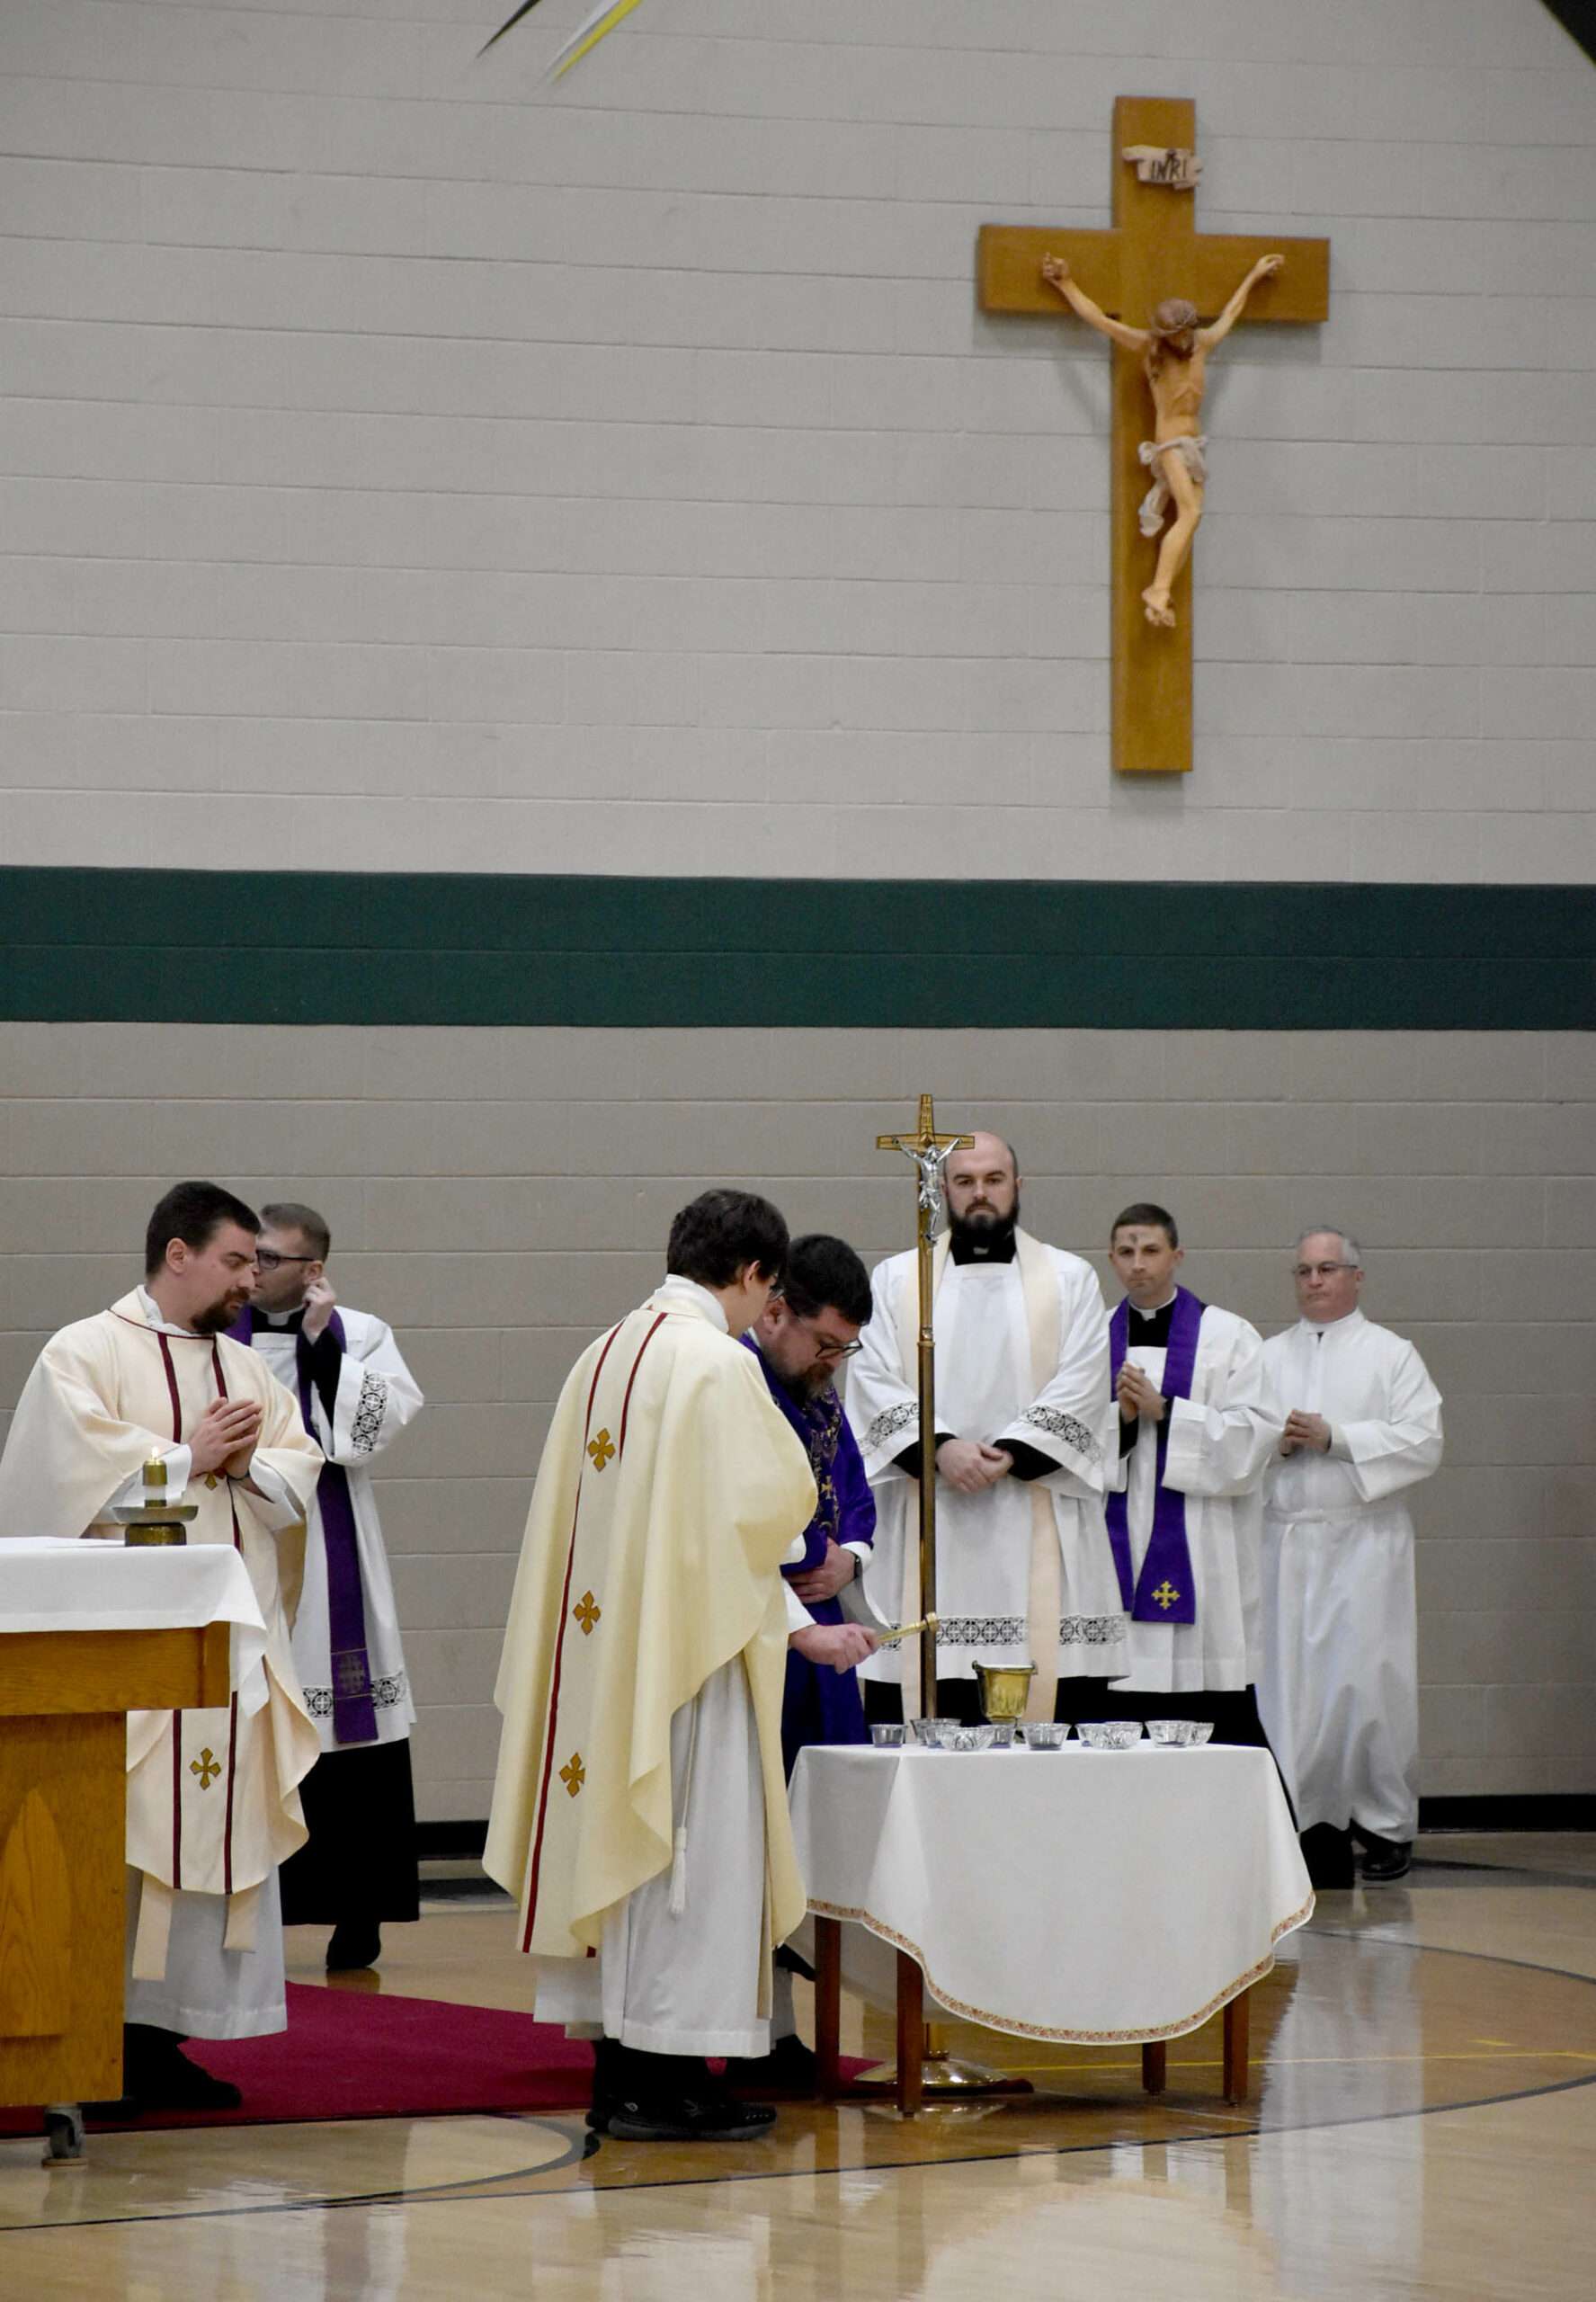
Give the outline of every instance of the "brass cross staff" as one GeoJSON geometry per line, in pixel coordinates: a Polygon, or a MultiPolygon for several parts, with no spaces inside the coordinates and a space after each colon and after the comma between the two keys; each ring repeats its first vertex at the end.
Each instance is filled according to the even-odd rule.
{"type": "MultiPolygon", "coordinates": [[[[1043,255],[1064,256],[1083,290],[1110,316],[1142,329],[1157,302],[1176,298],[1190,300],[1205,319],[1217,316],[1250,267],[1265,253],[1283,254],[1284,269],[1253,290],[1244,323],[1321,322],[1328,314],[1328,240],[1199,234],[1195,226],[1195,103],[1190,100],[1119,97],[1114,112],[1112,230],[982,226],[978,251],[979,299],[984,311],[1070,317],[1041,272],[1043,255]]],[[[1175,628],[1157,629],[1146,620],[1142,598],[1155,553],[1137,528],[1137,509],[1151,477],[1138,459],[1138,444],[1152,437],[1153,412],[1140,353],[1117,345],[1113,352],[1111,545],[1112,762],[1119,772],[1186,772],[1191,766],[1191,617],[1190,566],[1183,569],[1172,595],[1175,628]]],[[[1216,486],[1222,490],[1223,443],[1215,450],[1216,486]]]]}
{"type": "Polygon", "coordinates": [[[948,1158],[956,1148],[974,1147],[973,1135],[939,1135],[935,1127],[932,1095],[920,1096],[917,1133],[911,1135],[878,1136],[877,1148],[901,1150],[917,1168],[918,1352],[920,1608],[926,1620],[920,1631],[921,1697],[924,1716],[937,1716],[935,1516],[936,1463],[933,1307],[931,1259],[943,1207],[943,1171],[948,1158]]]}

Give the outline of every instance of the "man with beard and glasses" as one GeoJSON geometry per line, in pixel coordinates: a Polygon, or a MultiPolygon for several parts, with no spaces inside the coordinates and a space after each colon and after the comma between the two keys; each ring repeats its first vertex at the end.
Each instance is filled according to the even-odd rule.
{"type": "MultiPolygon", "coordinates": [[[[1085,1261],[1036,1240],[1019,1227],[1021,1180],[1013,1148],[992,1132],[976,1133],[972,1149],[952,1152],[945,1169],[950,1229],[934,1249],[938,1498],[938,1709],[946,1716],[977,1716],[974,1664],[1037,1664],[1030,1716],[1067,1718],[1128,1667],[1126,1616],[1102,1512],[1106,1469],[1116,1464],[1107,1316],[1098,1280],[1085,1261]]],[[[878,1531],[864,1590],[875,1614],[891,1622],[919,1619],[916,1255],[913,1250],[883,1262],[872,1277],[874,1310],[849,1383],[848,1406],[878,1504],[878,1531]]],[[[863,1664],[868,1716],[888,1717],[920,1708],[916,1642],[907,1641],[863,1664]]]]}
{"type": "MultiPolygon", "coordinates": [[[[799,1751],[811,1744],[860,1744],[869,1739],[856,1670],[839,1666],[838,1637],[851,1614],[874,1628],[859,1577],[870,1555],[877,1507],[835,1387],[836,1373],[860,1351],[859,1333],[872,1311],[869,1276],[855,1252],[842,1239],[815,1233],[791,1242],[779,1288],[744,1339],[758,1358],[771,1396],[807,1449],[819,1503],[805,1534],[802,1557],[781,1569],[793,1600],[789,1643],[781,1730],[784,1766],[789,1780],[799,1751]]],[[[807,1970],[785,1946],[776,1951],[771,2055],[763,2061],[733,2066],[733,2077],[812,2092],[815,2057],[797,2036],[791,1973],[807,1970]]]]}
{"type": "Polygon", "coordinates": [[[266,1627],[263,1672],[224,1707],[128,1716],[129,1955],[124,2085],[138,2108],[236,2108],[239,2092],[181,2055],[183,2038],[229,2039],[281,2031],[287,2026],[277,1868],[306,1838],[298,1787],[319,1752],[293,1662],[279,1567],[279,1538],[296,1555],[324,1460],[291,1399],[257,1354],[227,1336],[256,1282],[257,1215],[216,1183],[184,1182],[162,1198],[147,1227],[145,1280],[106,1311],[62,1329],[46,1345],[20,1396],[0,1467],[0,1525],[17,1534],[67,1539],[117,1532],[112,1509],[143,1501],[143,1467],[154,1453],[165,1459],[168,1493],[197,1506],[188,1542],[233,1544],[244,1557],[266,1627]]]}

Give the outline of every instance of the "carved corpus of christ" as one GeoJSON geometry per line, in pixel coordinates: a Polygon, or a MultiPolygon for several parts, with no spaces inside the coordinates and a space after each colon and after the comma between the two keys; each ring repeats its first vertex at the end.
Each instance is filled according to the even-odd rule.
{"type": "Polygon", "coordinates": [[[1206,492],[1206,442],[1199,422],[1205,391],[1207,354],[1223,341],[1242,316],[1254,286],[1281,272],[1285,259],[1279,253],[1263,255],[1248,272],[1215,321],[1203,327],[1194,305],[1183,299],[1167,299],[1155,307],[1148,328],[1136,328],[1109,316],[1080,288],[1064,257],[1050,254],[1042,257],[1041,275],[1083,322],[1123,349],[1139,354],[1154,409],[1153,438],[1141,443],[1137,453],[1152,481],[1137,513],[1142,535],[1159,539],[1153,579],[1141,593],[1145,619],[1156,628],[1173,629],[1177,620],[1171,602],[1172,590],[1187,561],[1203,513],[1206,492]],[[1166,529],[1164,520],[1172,504],[1173,516],[1166,529]]]}

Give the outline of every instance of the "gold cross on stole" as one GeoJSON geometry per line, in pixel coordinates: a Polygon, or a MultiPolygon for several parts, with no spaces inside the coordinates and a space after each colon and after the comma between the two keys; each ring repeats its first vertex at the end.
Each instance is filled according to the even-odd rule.
{"type": "Polygon", "coordinates": [[[222,1771],[212,1752],[208,1746],[201,1750],[200,1758],[191,1762],[190,1771],[198,1778],[201,1789],[208,1789],[213,1780],[218,1777],[222,1771]]]}
{"type": "Polygon", "coordinates": [[[1181,1598],[1181,1594],[1165,1577],[1160,1586],[1151,1594],[1165,1611],[1181,1598]]]}
{"type": "MultiPolygon", "coordinates": [[[[1199,234],[1195,228],[1195,165],[1160,167],[1153,160],[1125,157],[1127,147],[1142,147],[1195,163],[1195,103],[1190,100],[1121,97],[1115,102],[1112,230],[982,226],[978,248],[979,300],[985,312],[1074,317],[1041,273],[1042,256],[1050,252],[1065,257],[1083,290],[1112,317],[1146,328],[1155,304],[1174,297],[1189,299],[1205,321],[1216,317],[1257,258],[1273,251],[1285,255],[1284,270],[1252,290],[1245,323],[1315,322],[1328,317],[1328,240],[1199,234]]],[[[1188,772],[1191,765],[1191,610],[1190,562],[1172,593],[1175,629],[1155,629],[1144,617],[1141,592],[1150,579],[1156,547],[1139,533],[1137,511],[1152,477],[1137,459],[1138,443],[1152,436],[1153,411],[1139,352],[1113,347],[1111,522],[1112,764],[1119,772],[1188,772]]],[[[1223,442],[1214,451],[1215,481],[1223,503],[1223,442]]]]}

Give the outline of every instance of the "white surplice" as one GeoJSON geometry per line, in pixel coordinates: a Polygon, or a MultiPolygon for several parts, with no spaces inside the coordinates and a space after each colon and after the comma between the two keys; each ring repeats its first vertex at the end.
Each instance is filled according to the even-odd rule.
{"type": "Polygon", "coordinates": [[[1400,1491],[1433,1473],[1442,1458],[1441,1398],[1413,1345],[1356,1311],[1324,1325],[1303,1320],[1263,1346],[1271,1414],[1281,1424],[1293,1408],[1322,1415],[1333,1429],[1331,1453],[1305,1450],[1274,1459],[1266,1482],[1263,1550],[1264,1664],[1258,1689],[1261,1714],[1296,1807],[1299,1827],[1356,1825],[1382,1837],[1409,1842],[1416,1833],[1419,1792],[1416,1633],[1413,1525],[1400,1491]]]}
{"type": "MultiPolygon", "coordinates": [[[[1208,1305],[1202,1313],[1190,1396],[1165,1404],[1169,1429],[1164,1486],[1185,1496],[1185,1521],[1197,1619],[1190,1624],[1131,1621],[1128,1627],[1130,1667],[1116,1684],[1135,1691],[1181,1693],[1244,1688],[1256,1682],[1261,1664],[1260,1552],[1262,1508],[1261,1485],[1279,1436],[1279,1425],[1270,1419],[1264,1388],[1262,1339],[1247,1321],[1208,1305]]],[[[1151,1533],[1156,1494],[1157,1424],[1142,1421],[1135,1445],[1121,1458],[1112,1481],[1125,1490],[1133,1586],[1140,1575],[1151,1533]]],[[[1162,1385],[1168,1352],[1137,1342],[1140,1316],[1133,1305],[1128,1311],[1127,1361],[1141,1369],[1155,1389],[1162,1385]]]]}
{"type": "MultiPolygon", "coordinates": [[[[312,1433],[328,1460],[345,1470],[355,1526],[377,1741],[380,1744],[408,1738],[415,1716],[387,1556],[372,1487],[372,1466],[392,1441],[419,1414],[424,1400],[388,1325],[375,1316],[339,1307],[345,1340],[331,1420],[315,1386],[311,1393],[312,1433]]],[[[304,1578],[293,1629],[293,1651],[308,1710],[317,1726],[324,1753],[352,1747],[335,1742],[325,1542],[318,1503],[313,1502],[308,1520],[304,1578]]],[[[298,1396],[295,1337],[286,1325],[257,1329],[253,1346],[290,1393],[298,1396]]]]}
{"type": "MultiPolygon", "coordinates": [[[[934,1314],[937,1427],[949,1434],[1001,1445],[1012,1439],[1048,1457],[1057,1468],[1032,1483],[1008,1477],[975,1496],[937,1482],[938,1675],[970,1677],[974,1664],[1038,1664],[1060,1674],[1114,1678],[1126,1668],[1125,1614],[1103,1518],[1102,1494],[1113,1437],[1106,1313],[1097,1277],[1082,1259],[1021,1236],[1014,1261],[955,1263],[944,1240],[938,1248],[934,1314]],[[1057,1625],[1057,1650],[1032,1654],[1032,1612],[1057,1625]]],[[[863,1584],[874,1613],[891,1623],[918,1608],[918,1484],[896,1459],[920,1440],[915,1360],[917,1260],[913,1251],[884,1261],[872,1275],[873,1312],[849,1373],[846,1405],[878,1503],[877,1538],[863,1584]]],[[[905,1683],[903,1648],[884,1649],[859,1667],[861,1678],[905,1683]]]]}

